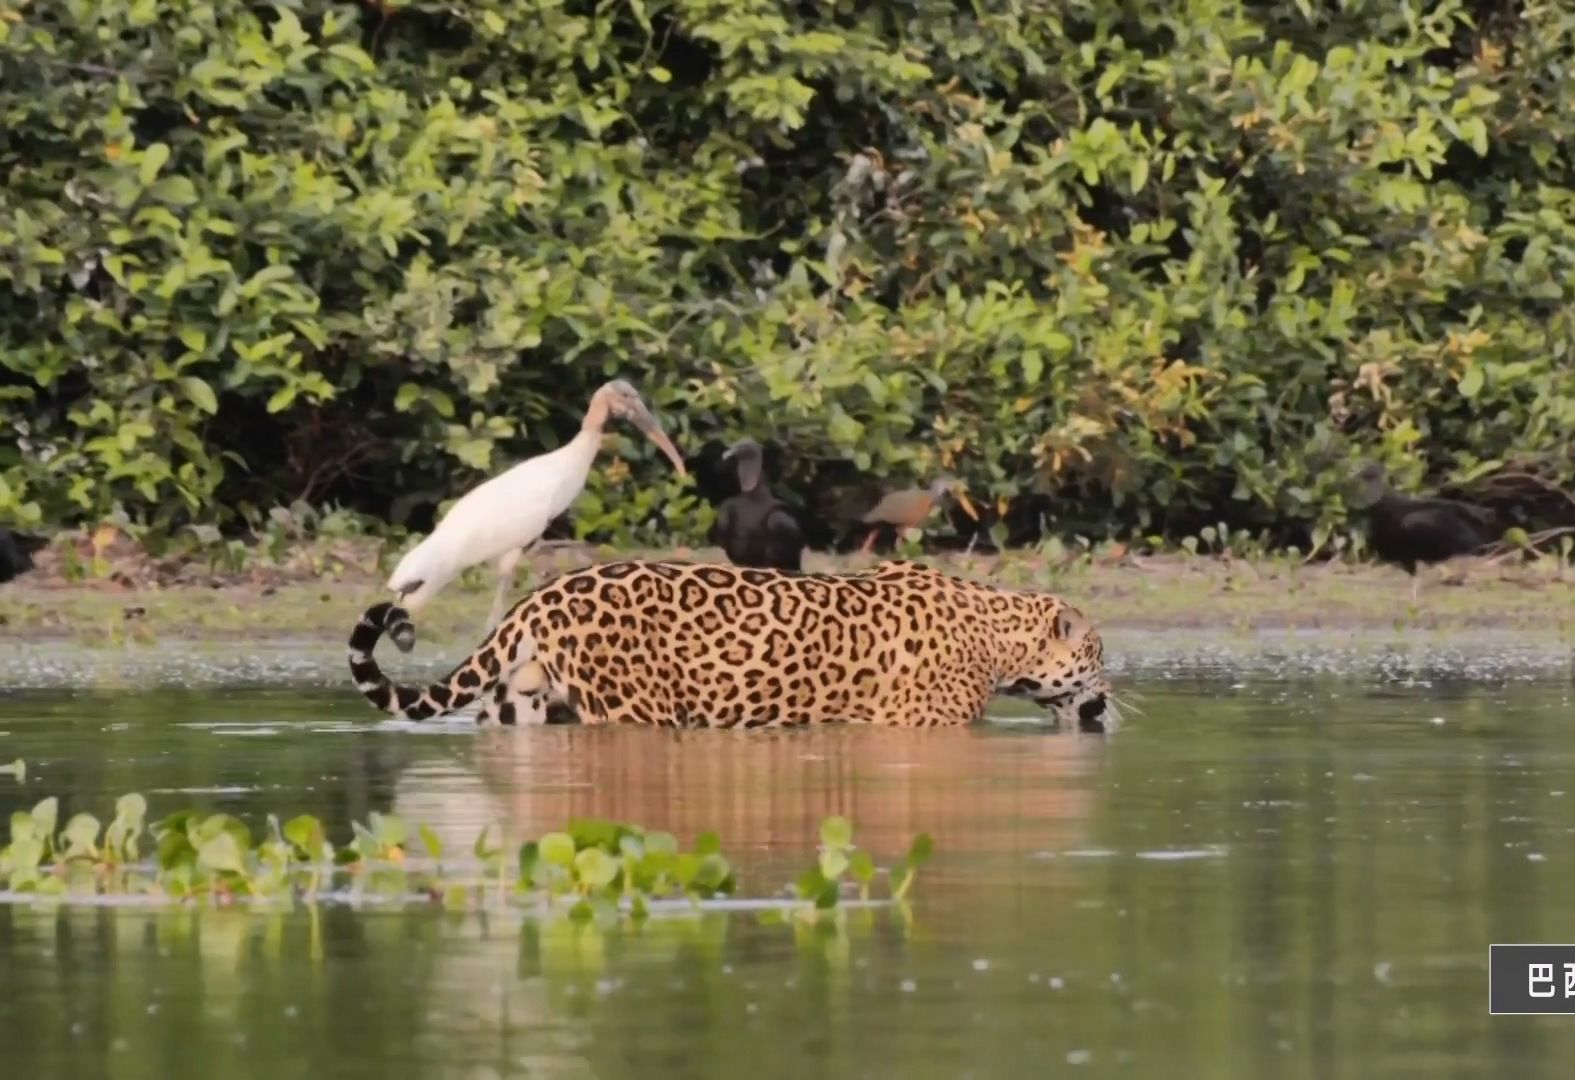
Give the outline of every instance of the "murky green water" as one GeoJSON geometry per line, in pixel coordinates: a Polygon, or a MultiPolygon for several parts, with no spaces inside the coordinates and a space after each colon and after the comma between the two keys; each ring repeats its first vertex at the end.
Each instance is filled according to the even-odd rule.
{"type": "Polygon", "coordinates": [[[1256,644],[1139,641],[1116,660],[1145,712],[1110,740],[1000,726],[972,731],[747,733],[548,729],[512,734],[384,725],[342,684],[337,655],[295,651],[237,659],[222,650],[83,654],[35,648],[0,661],[0,699],[0,760],[27,759],[27,787],[0,777],[0,818],[50,792],[101,815],[122,791],[146,792],[156,813],[189,802],[257,818],[266,811],[319,813],[341,831],[373,808],[428,822],[457,842],[500,820],[517,839],[592,813],[692,835],[715,828],[739,865],[744,895],[771,895],[804,865],[822,815],[847,813],[861,841],[890,858],[920,829],[934,834],[938,852],[916,886],[911,927],[886,911],[854,920],[841,938],[804,937],[743,915],[653,920],[639,931],[602,932],[511,917],[325,909],[281,915],[230,911],[0,908],[0,1051],[10,1077],[511,1076],[611,1077],[774,1076],[1035,1077],[1055,1073],[1168,1077],[1565,1076],[1575,1048],[1575,1021],[1487,1015],[1486,948],[1491,941],[1575,941],[1575,692],[1568,648],[1385,645],[1289,638],[1256,644]]]}

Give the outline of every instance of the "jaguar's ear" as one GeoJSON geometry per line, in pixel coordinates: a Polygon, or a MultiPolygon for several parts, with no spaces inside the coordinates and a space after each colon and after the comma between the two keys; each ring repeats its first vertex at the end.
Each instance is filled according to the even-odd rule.
{"type": "Polygon", "coordinates": [[[1055,616],[1055,636],[1070,643],[1076,643],[1082,640],[1092,628],[1090,621],[1078,609],[1068,606],[1062,608],[1055,616]]]}

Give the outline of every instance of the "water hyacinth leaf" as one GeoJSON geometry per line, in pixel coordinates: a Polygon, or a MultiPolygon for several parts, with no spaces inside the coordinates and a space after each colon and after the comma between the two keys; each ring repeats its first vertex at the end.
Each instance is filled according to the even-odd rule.
{"type": "Polygon", "coordinates": [[[325,834],[322,824],[316,817],[309,815],[300,815],[287,822],[283,828],[284,836],[306,860],[314,862],[321,861],[324,857],[325,834]]]}
{"type": "Polygon", "coordinates": [[[184,865],[188,865],[196,859],[195,850],[186,831],[170,829],[158,836],[157,851],[159,864],[162,870],[168,872],[184,865]]]}
{"type": "Polygon", "coordinates": [[[665,876],[673,873],[677,856],[673,853],[664,851],[647,850],[638,863],[638,871],[643,883],[650,884],[665,876]]]}
{"type": "Polygon", "coordinates": [[[916,866],[921,865],[929,859],[933,852],[933,841],[929,833],[921,832],[911,844],[908,859],[916,866]]]}
{"type": "Polygon", "coordinates": [[[582,885],[592,889],[601,889],[610,884],[618,875],[620,868],[619,862],[599,847],[591,847],[577,852],[574,861],[575,871],[582,885]]]}
{"type": "Polygon", "coordinates": [[[33,807],[31,811],[32,821],[40,837],[53,837],[56,828],[58,815],[58,798],[51,796],[42,800],[33,807]]]}
{"type": "Polygon", "coordinates": [[[364,858],[376,857],[380,852],[383,846],[373,832],[365,825],[359,822],[351,821],[353,838],[352,847],[364,858]]]}
{"type": "Polygon", "coordinates": [[[609,851],[616,851],[619,837],[623,831],[622,827],[610,821],[599,819],[577,819],[571,821],[567,830],[577,849],[596,847],[602,847],[609,851]]]}
{"type": "Polygon", "coordinates": [[[651,832],[644,835],[644,844],[648,853],[660,853],[675,857],[679,850],[678,842],[672,834],[665,832],[651,832]]]}
{"type": "Polygon", "coordinates": [[[385,815],[373,810],[369,816],[370,830],[379,844],[386,846],[399,846],[404,844],[409,834],[408,827],[402,818],[394,815],[385,815]]]}
{"type": "Polygon", "coordinates": [[[245,870],[243,851],[234,834],[226,829],[219,829],[205,839],[197,851],[198,865],[209,870],[239,874],[244,874],[245,870]]]}
{"type": "Polygon", "coordinates": [[[12,876],[34,872],[45,856],[44,844],[36,837],[31,837],[24,840],[15,841],[5,850],[5,862],[8,871],[12,876]]]}
{"type": "Polygon", "coordinates": [[[693,880],[696,886],[709,892],[730,892],[732,887],[732,871],[729,862],[720,853],[711,853],[702,857],[696,874],[693,880]]]}
{"type": "Polygon", "coordinates": [[[518,867],[521,884],[528,884],[533,882],[535,871],[541,859],[539,844],[534,841],[526,841],[520,846],[518,857],[518,867]]]}
{"type": "Polygon", "coordinates": [[[579,899],[568,911],[569,918],[576,922],[590,922],[594,917],[595,911],[591,904],[585,899],[579,899]]]}
{"type": "Polygon", "coordinates": [[[146,820],[147,805],[145,797],[138,793],[129,793],[120,797],[116,803],[116,818],[125,822],[130,826],[140,828],[146,820]]]}
{"type": "Polygon", "coordinates": [[[821,874],[825,879],[835,881],[848,869],[849,860],[846,854],[840,849],[833,849],[822,852],[819,859],[819,867],[821,874]]]}
{"type": "Polygon", "coordinates": [[[818,864],[803,872],[794,882],[794,890],[801,899],[812,900],[820,894],[827,884],[827,881],[818,864]]]}
{"type": "Polygon", "coordinates": [[[718,853],[721,849],[720,839],[715,832],[704,832],[697,837],[694,850],[696,854],[704,856],[718,853]]]}
{"type": "Polygon", "coordinates": [[[856,851],[849,860],[849,867],[852,877],[861,885],[866,886],[874,879],[876,868],[872,858],[866,851],[856,851]]]}
{"type": "Polygon", "coordinates": [[[64,845],[66,858],[96,858],[98,853],[97,842],[101,827],[99,820],[89,813],[79,812],[70,819],[62,833],[62,840],[64,845]]]}
{"type": "Polygon", "coordinates": [[[419,837],[426,852],[429,857],[435,860],[442,858],[443,846],[440,839],[434,831],[426,824],[420,824],[418,832],[419,837]]]}
{"type": "Polygon", "coordinates": [[[18,783],[24,783],[26,779],[26,762],[22,759],[18,758],[8,765],[0,765],[0,775],[9,775],[14,777],[18,783]]]}
{"type": "Polygon", "coordinates": [[[493,838],[494,826],[490,824],[482,829],[473,846],[473,852],[477,858],[483,861],[488,861],[503,851],[493,838]]]}
{"type": "Polygon", "coordinates": [[[154,835],[162,838],[167,832],[176,831],[184,834],[188,832],[191,823],[199,818],[198,812],[192,808],[174,812],[159,820],[153,827],[154,835]]]}
{"type": "Polygon", "coordinates": [[[576,853],[574,841],[569,834],[559,832],[546,834],[538,841],[541,858],[547,863],[569,869],[573,865],[576,853]]]}
{"type": "Polygon", "coordinates": [[[825,818],[822,822],[820,831],[822,844],[828,848],[836,849],[850,846],[852,842],[852,826],[845,817],[837,815],[825,818]]]}
{"type": "Polygon", "coordinates": [[[10,836],[13,843],[30,840],[39,835],[39,831],[31,814],[23,811],[14,811],[11,817],[10,828],[10,836]]]}

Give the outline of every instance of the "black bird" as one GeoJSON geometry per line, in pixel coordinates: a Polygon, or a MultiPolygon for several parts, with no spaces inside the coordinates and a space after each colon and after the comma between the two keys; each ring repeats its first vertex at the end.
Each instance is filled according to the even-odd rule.
{"type": "Polygon", "coordinates": [[[44,539],[0,528],[0,583],[8,582],[33,568],[32,553],[44,547],[48,543],[44,539]]]}
{"type": "Polygon", "coordinates": [[[1363,465],[1355,475],[1358,487],[1355,508],[1367,510],[1369,540],[1379,559],[1401,565],[1412,578],[1412,599],[1414,603],[1418,592],[1417,565],[1439,563],[1459,555],[1471,554],[1500,538],[1492,511],[1465,502],[1435,497],[1409,497],[1394,493],[1388,487],[1383,467],[1374,461],[1363,465]]]}
{"type": "Polygon", "coordinates": [[[772,495],[763,477],[763,451],[753,439],[743,439],[731,446],[723,459],[736,462],[741,493],[721,504],[715,534],[729,561],[739,566],[800,571],[803,546],[802,529],[790,510],[772,495]]]}

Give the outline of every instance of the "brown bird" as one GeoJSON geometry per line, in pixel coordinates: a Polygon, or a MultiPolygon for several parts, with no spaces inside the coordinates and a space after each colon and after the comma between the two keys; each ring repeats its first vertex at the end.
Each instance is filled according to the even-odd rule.
{"type": "Polygon", "coordinates": [[[967,515],[978,522],[978,513],[965,494],[951,477],[939,477],[926,489],[907,489],[886,494],[874,507],[861,518],[862,523],[873,526],[861,550],[866,553],[872,550],[882,527],[889,526],[901,529],[918,527],[926,519],[937,502],[947,495],[953,496],[967,515]]]}

